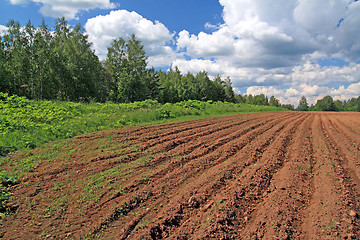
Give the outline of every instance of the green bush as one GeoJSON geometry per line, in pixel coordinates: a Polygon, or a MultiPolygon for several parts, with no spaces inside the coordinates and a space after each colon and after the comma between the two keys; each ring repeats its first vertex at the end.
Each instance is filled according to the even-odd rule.
{"type": "Polygon", "coordinates": [[[161,120],[161,119],[165,119],[174,118],[174,115],[172,115],[170,110],[164,109],[159,109],[157,114],[157,118],[161,120]]]}

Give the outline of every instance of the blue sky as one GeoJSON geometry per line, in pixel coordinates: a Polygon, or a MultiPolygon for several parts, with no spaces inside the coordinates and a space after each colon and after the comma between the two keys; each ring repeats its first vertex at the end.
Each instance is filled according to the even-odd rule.
{"type": "MultiPolygon", "coordinates": [[[[157,20],[161,22],[171,31],[179,32],[184,29],[186,29],[191,33],[196,33],[206,30],[204,26],[207,22],[214,24],[222,23],[222,7],[218,0],[184,0],[180,1],[166,0],[113,0],[115,1],[110,1],[118,6],[114,9],[125,9],[128,11],[135,11],[147,19],[153,21],[157,20]]],[[[23,25],[27,23],[30,18],[34,25],[39,25],[43,17],[48,24],[52,26],[56,19],[52,17],[45,17],[38,11],[43,4],[29,1],[23,1],[23,3],[17,4],[11,4],[11,0],[0,0],[0,7],[1,11],[0,20],[0,24],[5,25],[11,19],[17,20],[23,25]]],[[[88,11],[84,11],[77,13],[77,19],[73,19],[70,23],[75,24],[80,22],[84,26],[87,20],[88,19],[100,15],[107,15],[112,9],[102,9],[96,8],[88,11]]]]}
{"type": "Polygon", "coordinates": [[[344,0],[328,1],[325,5],[323,0],[279,0],[275,1],[259,0],[102,0],[0,0],[0,29],[5,30],[6,23],[11,19],[17,20],[24,26],[29,19],[37,27],[43,19],[52,28],[57,17],[65,16],[71,25],[81,23],[87,33],[96,53],[101,59],[105,58],[107,49],[113,38],[126,37],[133,33],[142,41],[149,56],[148,64],[157,68],[166,69],[177,66],[183,73],[190,72],[196,73],[205,69],[212,77],[218,75],[231,77],[235,90],[245,94],[258,94],[262,93],[279,98],[282,103],[297,104],[302,95],[306,96],[311,104],[318,99],[330,94],[335,99],[345,100],[360,95],[360,30],[358,26],[360,19],[360,1],[344,0]]]}

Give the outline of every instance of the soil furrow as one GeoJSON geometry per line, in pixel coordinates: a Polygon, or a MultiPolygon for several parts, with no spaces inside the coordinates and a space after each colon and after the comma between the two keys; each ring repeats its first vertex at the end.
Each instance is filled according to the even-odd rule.
{"type": "Polygon", "coordinates": [[[333,148],[326,131],[327,126],[326,115],[326,114],[317,115],[313,125],[313,143],[316,147],[314,150],[314,158],[316,162],[314,170],[314,193],[308,208],[307,211],[308,216],[303,225],[305,239],[334,238],[348,238],[348,227],[352,222],[348,214],[350,210],[348,206],[346,206],[346,189],[343,184],[344,180],[342,177],[338,178],[341,174],[340,168],[338,151],[333,148]]]}
{"type": "MultiPolygon", "coordinates": [[[[330,119],[330,116],[326,116],[324,120],[323,129],[325,133],[329,147],[334,155],[334,162],[336,166],[335,172],[338,176],[339,180],[339,187],[342,191],[344,195],[342,197],[344,203],[346,203],[344,207],[348,212],[349,216],[351,212],[360,213],[360,189],[359,170],[359,166],[357,166],[359,160],[359,156],[358,152],[352,151],[352,145],[347,141],[343,140],[347,138],[342,134],[338,132],[330,119]]],[[[347,230],[349,238],[360,238],[360,221],[358,217],[351,216],[351,224],[349,219],[348,221],[349,225],[347,230]]]]}
{"type": "MultiPolygon", "coordinates": [[[[123,192],[132,192],[134,188],[135,189],[140,187],[139,186],[143,185],[150,181],[153,177],[151,176],[147,177],[147,180],[145,181],[144,182],[142,178],[139,182],[137,179],[139,179],[143,173],[139,172],[135,175],[133,175],[132,179],[136,181],[126,183],[128,184],[126,185],[128,186],[124,186],[122,192],[120,193],[114,193],[112,196],[108,190],[108,193],[103,193],[100,199],[105,199],[95,206],[90,204],[90,208],[97,209],[101,209],[103,206],[111,201],[124,195],[123,192]]],[[[147,154],[144,152],[140,153],[137,153],[126,155],[121,158],[115,159],[109,163],[112,167],[113,166],[117,164],[123,164],[129,162],[134,161],[147,154]]],[[[157,157],[158,160],[161,159],[160,161],[151,161],[151,165],[148,163],[138,167],[143,168],[155,168],[160,164],[167,159],[169,159],[169,156],[165,156],[167,157],[159,158],[157,157]]],[[[106,170],[109,166],[104,167],[103,169],[101,165],[98,165],[97,170],[100,172],[106,170]]],[[[109,156],[111,157],[101,157],[105,159],[110,159],[114,156],[109,156]]],[[[161,172],[166,172],[169,170],[167,169],[166,169],[161,172]]],[[[157,174],[162,176],[162,173],[157,174]]]]}
{"type": "Polygon", "coordinates": [[[262,196],[262,201],[256,206],[256,210],[247,218],[249,222],[244,228],[241,235],[245,238],[250,237],[262,239],[286,239],[299,238],[300,233],[302,232],[301,225],[302,218],[304,218],[303,209],[305,209],[311,198],[313,158],[312,157],[313,147],[311,141],[311,123],[314,116],[310,116],[299,124],[299,128],[297,129],[292,141],[289,145],[285,154],[284,163],[282,167],[273,176],[269,186],[262,196]]]}
{"type": "Polygon", "coordinates": [[[235,194],[230,191],[227,194],[231,200],[226,200],[223,202],[228,202],[225,206],[224,214],[217,220],[216,228],[208,233],[209,237],[222,238],[226,238],[229,236],[234,235],[234,232],[239,232],[245,239],[252,236],[252,233],[248,237],[246,232],[242,232],[244,228],[254,220],[253,212],[255,211],[258,204],[263,200],[262,197],[268,190],[272,177],[283,165],[287,148],[290,146],[292,137],[298,126],[304,119],[304,117],[290,123],[280,132],[278,137],[275,138],[270,148],[263,153],[257,163],[250,166],[240,174],[233,186],[229,188],[235,190],[235,194]]]}
{"type": "Polygon", "coordinates": [[[350,130],[345,124],[346,123],[340,122],[338,118],[334,116],[332,119],[331,123],[332,127],[334,127],[337,132],[342,134],[343,136],[344,134],[345,139],[347,139],[353,147],[355,147],[359,152],[360,150],[360,134],[357,134],[350,130]]]}
{"type": "MultiPolygon", "coordinates": [[[[172,172],[168,169],[165,169],[157,176],[161,176],[161,179],[156,180],[160,182],[159,184],[162,184],[162,182],[167,182],[169,187],[167,187],[163,186],[163,189],[167,189],[168,192],[170,188],[176,186],[178,181],[174,176],[170,175],[167,180],[165,179],[164,181],[163,177],[164,173],[168,172],[172,172]],[[176,180],[173,180],[174,179],[176,180]]],[[[190,169],[194,169],[193,168],[192,166],[188,166],[187,169],[189,170],[186,170],[182,171],[184,172],[177,173],[178,176],[180,176],[180,181],[182,177],[187,179],[191,177],[191,171],[190,169]]],[[[267,129],[265,130],[272,129],[272,125],[271,125],[264,129],[267,129]]],[[[157,179],[153,179],[153,177],[150,177],[150,181],[153,182],[157,179]]],[[[250,127],[250,129],[254,129],[254,127],[250,127]]],[[[259,135],[263,132],[261,132],[257,134],[259,135]]],[[[187,168],[184,166],[183,166],[183,167],[183,169],[187,168]]],[[[156,181],[154,185],[157,186],[156,181]]],[[[184,162],[182,162],[183,165],[186,163],[184,162]]],[[[173,166],[173,169],[176,169],[176,167],[174,168],[173,166]]],[[[258,135],[253,135],[256,136],[258,135]]],[[[290,121],[289,119],[288,121],[290,121]]],[[[248,130],[247,132],[249,132],[248,130]]],[[[213,148],[212,150],[214,150],[213,148]]],[[[215,164],[217,164],[216,162],[215,164]]],[[[224,145],[224,142],[223,143],[224,145]]]]}
{"type": "MultiPolygon", "coordinates": [[[[225,136],[232,132],[236,128],[241,127],[241,125],[245,124],[251,121],[251,123],[255,121],[260,121],[264,119],[262,119],[254,115],[253,114],[251,119],[248,117],[239,119],[239,117],[232,119],[227,120],[229,121],[224,122],[223,121],[221,125],[217,124],[213,127],[215,125],[200,127],[202,128],[187,128],[186,131],[179,131],[167,133],[159,135],[154,135],[155,140],[146,143],[142,148],[146,149],[150,147],[164,143],[169,141],[169,144],[164,146],[166,151],[170,150],[179,145],[189,142],[189,141],[213,134],[221,133],[225,136]]],[[[266,117],[270,120],[267,121],[273,120],[270,115],[266,117]]]]}
{"type": "MultiPolygon", "coordinates": [[[[234,167],[236,162],[232,162],[234,163],[230,165],[230,169],[226,169],[224,174],[215,174],[209,178],[218,179],[213,182],[215,183],[207,182],[206,181],[206,186],[204,192],[206,192],[205,196],[203,196],[198,200],[198,204],[203,204],[201,203],[208,201],[212,194],[213,194],[223,186],[226,179],[232,179],[232,175],[234,171],[234,167]],[[219,175],[219,177],[216,176],[219,175]]],[[[155,225],[152,229],[157,229],[158,234],[160,230],[162,235],[166,236],[166,234],[169,234],[169,226],[166,226],[166,221],[161,224],[155,225]]],[[[262,152],[269,144],[271,139],[266,139],[262,147],[257,146],[256,150],[254,153],[254,157],[260,158],[261,155],[257,154],[262,152]]],[[[182,199],[182,205],[187,206],[187,199],[191,199],[191,195],[183,195],[182,199]]],[[[171,216],[179,216],[178,212],[175,207],[174,211],[177,211],[171,216]]],[[[222,162],[216,162],[217,170],[222,162]]],[[[183,219],[187,219],[186,214],[182,214],[181,217],[183,219]]],[[[198,184],[195,189],[200,189],[202,186],[198,184]]],[[[194,179],[203,179],[203,177],[196,177],[195,175],[194,179]]],[[[275,131],[273,137],[277,136],[277,131],[275,131]]],[[[171,209],[165,210],[167,213],[171,212],[171,209]]],[[[169,216],[165,219],[171,219],[174,217],[169,216]]],[[[196,190],[188,190],[188,192],[193,192],[196,190]]],[[[249,165],[252,163],[246,163],[243,165],[249,165]]],[[[192,214],[197,210],[191,210],[192,214]]],[[[278,129],[279,132],[283,127],[283,126],[278,129]]],[[[201,197],[201,192],[197,191],[201,197]]],[[[181,221],[177,224],[180,225],[181,221]]],[[[242,166],[243,169],[246,166],[242,166]]],[[[239,168],[239,166],[236,167],[239,168]]],[[[172,200],[175,201],[177,200],[172,200]]]]}
{"type": "MultiPolygon", "coordinates": [[[[22,163],[36,159],[34,169],[21,179],[19,184],[11,187],[11,198],[5,203],[9,212],[0,222],[0,238],[7,239],[211,239],[360,239],[360,164],[359,135],[360,113],[292,112],[244,114],[149,126],[141,126],[95,132],[58,143],[50,143],[29,153],[17,153],[10,156],[10,161],[22,163]]],[[[5,169],[15,168],[10,164],[5,169]]]]}
{"type": "MultiPolygon", "coordinates": [[[[185,173],[181,173],[181,171],[178,175],[184,178],[188,178],[192,177],[191,169],[193,169],[193,165],[192,167],[191,165],[186,168],[187,167],[183,166],[184,171],[183,172],[185,173]],[[189,170],[186,170],[187,169],[189,170]]],[[[162,177],[160,180],[160,185],[162,181],[163,182],[169,182],[170,180],[169,186],[165,187],[164,185],[163,188],[167,189],[171,189],[170,185],[171,186],[176,186],[178,180],[176,180],[177,179],[173,177],[175,176],[171,176],[170,175],[169,180],[164,180],[162,177]],[[174,180],[176,181],[172,181],[172,179],[176,179],[174,180]],[[171,183],[172,182],[174,183],[171,183]]],[[[169,172],[169,169],[166,169],[163,171],[168,172],[169,172]]],[[[272,127],[267,128],[270,129],[272,129],[272,127]]],[[[218,162],[217,162],[213,164],[218,164],[218,162]]],[[[161,177],[164,174],[160,174],[161,177]]],[[[154,184],[157,185],[159,184],[154,184]]],[[[290,121],[289,119],[288,121],[290,121]]],[[[184,162],[183,164],[185,164],[184,162]]],[[[175,167],[174,169],[176,169],[175,167]]]]}
{"type": "MultiPolygon", "coordinates": [[[[193,158],[197,158],[207,154],[208,153],[213,152],[219,147],[223,145],[229,141],[234,139],[235,137],[228,137],[224,140],[216,141],[215,145],[210,145],[212,146],[205,148],[207,149],[205,153],[206,154],[196,155],[186,161],[184,160],[177,162],[175,160],[170,164],[165,167],[159,172],[157,172],[151,176],[147,177],[149,181],[155,181],[158,176],[162,177],[166,173],[179,166],[179,164],[184,164],[188,161],[192,160],[193,158]]],[[[144,164],[141,168],[156,168],[164,161],[174,157],[171,156],[183,155],[183,152],[176,152],[170,151],[168,156],[161,157],[161,150],[159,156],[155,156],[153,161],[152,159],[150,167],[149,164],[144,164]]],[[[244,130],[239,130],[235,131],[235,136],[239,136],[248,132],[255,129],[262,124],[255,124],[257,125],[252,124],[252,125],[244,130]]],[[[205,136],[208,137],[214,135],[214,139],[219,139],[219,134],[223,135],[222,132],[217,131],[205,136]]],[[[186,153],[189,154],[188,148],[192,151],[198,147],[204,144],[197,144],[196,147],[192,146],[185,148],[186,153]]],[[[140,183],[136,183],[129,186],[125,188],[127,191],[142,184],[140,183]]],[[[122,160],[118,160],[110,163],[112,165],[126,162],[122,160]]],[[[230,135],[228,131],[224,136],[230,135]]],[[[270,125],[267,129],[271,129],[270,125]]],[[[146,155],[143,152],[142,155],[146,155]]],[[[141,176],[141,173],[137,174],[141,176]]],[[[113,200],[116,197],[112,197],[113,200]]],[[[264,124],[265,122],[261,123],[264,124]]],[[[118,194],[114,195],[117,196],[118,194]]]]}

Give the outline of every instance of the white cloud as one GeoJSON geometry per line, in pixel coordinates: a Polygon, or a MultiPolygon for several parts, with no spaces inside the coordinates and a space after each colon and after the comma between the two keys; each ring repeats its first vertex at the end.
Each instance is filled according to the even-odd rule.
{"type": "Polygon", "coordinates": [[[301,83],[312,83],[316,82],[318,84],[328,84],[332,82],[342,82],[355,83],[360,81],[360,64],[352,64],[348,66],[341,67],[335,66],[324,66],[322,67],[318,64],[314,64],[308,61],[302,65],[297,66],[293,68],[292,76],[291,76],[294,84],[301,83]]]}
{"type": "Polygon", "coordinates": [[[350,93],[354,95],[360,96],[360,81],[359,83],[355,83],[350,85],[347,89],[349,92],[350,93]]]}
{"type": "Polygon", "coordinates": [[[29,0],[10,0],[10,3],[13,4],[25,4],[29,2],[29,0]]]}
{"type": "Polygon", "coordinates": [[[155,48],[159,50],[157,51],[152,51],[152,53],[151,55],[147,54],[149,55],[148,62],[148,66],[161,67],[166,67],[170,65],[168,64],[176,59],[182,59],[182,56],[173,51],[173,49],[172,48],[168,46],[164,46],[160,44],[158,45],[154,44],[155,48]]]}
{"type": "Polygon", "coordinates": [[[220,29],[221,25],[220,24],[218,25],[214,25],[208,22],[206,22],[204,26],[206,29],[212,30],[216,30],[220,29]]]}
{"type": "Polygon", "coordinates": [[[273,86],[267,87],[252,86],[247,89],[247,94],[257,95],[264,94],[267,96],[279,96],[283,95],[285,91],[281,89],[277,89],[274,87],[273,86]]]}
{"type": "Polygon", "coordinates": [[[351,61],[355,61],[359,60],[360,56],[360,41],[359,43],[360,35],[359,27],[360,17],[360,2],[356,1],[349,4],[343,17],[343,19],[334,33],[334,37],[335,49],[343,55],[343,56],[351,61]]]}
{"type": "Polygon", "coordinates": [[[187,54],[192,57],[215,58],[230,57],[237,67],[254,67],[269,68],[293,66],[299,63],[305,56],[317,54],[330,57],[335,55],[344,57],[353,61],[360,58],[360,47],[358,25],[360,21],[360,2],[352,2],[345,0],[329,1],[328,5],[318,1],[304,0],[295,1],[281,0],[277,1],[257,0],[219,0],[224,7],[223,14],[224,24],[215,29],[211,34],[201,32],[197,35],[191,35],[185,30],[179,33],[177,44],[182,49],[187,49],[187,54]]]}
{"type": "Polygon", "coordinates": [[[206,60],[196,59],[188,60],[182,59],[178,59],[173,62],[172,66],[173,68],[178,67],[181,72],[185,73],[189,72],[195,74],[201,71],[205,71],[208,72],[209,76],[224,75],[226,71],[227,68],[226,63],[215,62],[210,60],[206,60]]]}
{"type": "Polygon", "coordinates": [[[163,65],[167,66],[176,58],[175,54],[167,44],[173,40],[174,34],[169,32],[169,30],[161,23],[157,21],[153,22],[144,18],[136,12],[129,12],[125,10],[119,10],[117,11],[111,11],[108,15],[95,17],[88,20],[85,25],[86,32],[89,36],[89,40],[93,43],[94,48],[96,52],[100,57],[104,58],[107,52],[107,48],[110,46],[112,41],[120,37],[127,39],[131,34],[135,34],[145,47],[146,52],[149,57],[149,65],[161,66],[163,65]]]}
{"type": "Polygon", "coordinates": [[[41,4],[40,12],[45,16],[52,17],[64,17],[68,19],[74,19],[79,12],[83,10],[87,10],[99,8],[102,9],[108,9],[115,8],[116,4],[110,2],[110,0],[10,0],[10,3],[15,4],[24,4],[30,1],[41,4]]]}
{"type": "Polygon", "coordinates": [[[354,63],[360,59],[360,33],[358,26],[360,19],[360,1],[344,0],[330,0],[325,5],[322,1],[302,0],[295,1],[281,0],[276,1],[260,0],[218,0],[224,8],[223,15],[224,24],[216,26],[208,24],[204,25],[208,29],[213,29],[212,33],[191,34],[185,30],[181,31],[176,39],[177,47],[193,59],[187,60],[175,60],[171,66],[178,66],[181,71],[194,73],[205,70],[211,75],[231,76],[234,88],[248,87],[248,91],[254,93],[274,93],[283,101],[297,105],[298,99],[303,95],[308,96],[310,101],[315,101],[321,96],[332,94],[338,98],[358,95],[358,84],[360,80],[360,64],[354,63]],[[318,59],[338,58],[350,64],[347,66],[323,66],[316,63],[318,59]],[[344,83],[346,87],[334,89],[330,86],[338,86],[344,83]]]}
{"type": "Polygon", "coordinates": [[[326,2],[310,0],[301,0],[298,4],[294,11],[294,16],[295,22],[305,29],[306,31],[312,35],[327,35],[335,29],[338,24],[340,20],[345,14],[348,1],[340,0],[334,0],[326,2]]]}
{"type": "Polygon", "coordinates": [[[1,25],[0,26],[0,37],[3,36],[8,29],[8,27],[1,25]]]}
{"type": "Polygon", "coordinates": [[[182,49],[186,49],[186,54],[195,57],[213,57],[226,56],[231,55],[234,48],[234,44],[235,42],[231,33],[228,28],[224,27],[217,31],[212,34],[207,34],[201,31],[198,36],[192,35],[190,36],[188,31],[184,30],[180,32],[177,40],[177,44],[178,48],[182,49]]]}
{"type": "Polygon", "coordinates": [[[347,87],[341,86],[337,89],[332,88],[329,94],[334,97],[334,100],[342,100],[342,101],[351,99],[352,98],[356,98],[360,96],[360,83],[356,83],[352,84],[347,87]]]}
{"type": "Polygon", "coordinates": [[[275,68],[292,66],[299,63],[305,54],[310,54],[317,50],[322,44],[302,27],[296,25],[293,14],[294,10],[297,6],[295,1],[290,1],[284,0],[275,2],[262,0],[219,0],[224,8],[223,14],[224,24],[219,26],[210,34],[201,32],[197,35],[193,34],[191,35],[185,30],[180,32],[177,41],[177,46],[181,49],[186,50],[186,54],[193,58],[202,58],[209,59],[214,58],[229,62],[235,67],[256,68],[270,69],[275,68]]]}
{"type": "Polygon", "coordinates": [[[284,96],[287,98],[296,97],[298,97],[300,93],[300,91],[294,88],[288,88],[290,89],[286,89],[284,96]]]}

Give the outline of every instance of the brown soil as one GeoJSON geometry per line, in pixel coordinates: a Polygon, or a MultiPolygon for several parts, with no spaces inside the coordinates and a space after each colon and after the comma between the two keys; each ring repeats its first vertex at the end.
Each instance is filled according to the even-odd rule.
{"type": "MultiPolygon", "coordinates": [[[[0,238],[7,239],[175,239],[360,239],[360,113],[328,113],[280,112],[246,114],[197,120],[153,126],[128,128],[98,132],[74,138],[60,145],[49,144],[32,152],[31,156],[41,156],[33,172],[26,175],[19,184],[11,188],[12,195],[6,206],[14,211],[1,221],[0,238]]],[[[15,162],[30,156],[19,153],[10,157],[15,162]]]]}

